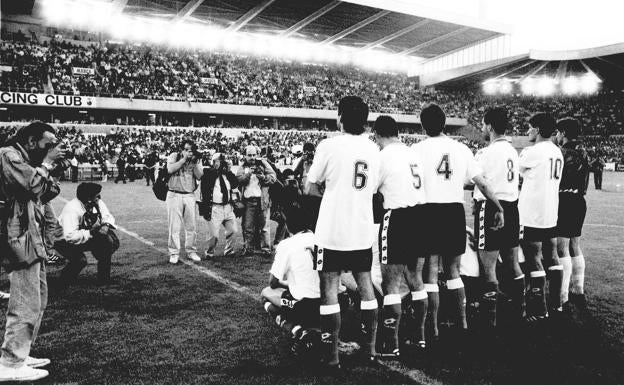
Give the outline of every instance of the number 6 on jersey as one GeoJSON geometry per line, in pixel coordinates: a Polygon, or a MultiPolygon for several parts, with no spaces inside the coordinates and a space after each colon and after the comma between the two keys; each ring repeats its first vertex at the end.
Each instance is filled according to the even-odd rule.
{"type": "Polygon", "coordinates": [[[354,167],[353,187],[357,190],[361,190],[365,188],[367,184],[367,178],[368,164],[364,161],[356,161],[354,167]]]}

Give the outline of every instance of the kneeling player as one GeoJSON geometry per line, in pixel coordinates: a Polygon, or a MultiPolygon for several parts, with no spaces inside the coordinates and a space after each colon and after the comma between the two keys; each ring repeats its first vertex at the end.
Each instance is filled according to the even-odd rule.
{"type": "Polygon", "coordinates": [[[581,129],[580,122],[572,117],[557,122],[557,138],[563,153],[564,163],[561,181],[559,188],[559,204],[557,225],[558,247],[559,258],[563,268],[563,281],[561,297],[562,306],[567,303],[569,289],[582,302],[585,261],[580,248],[580,237],[587,209],[584,196],[586,191],[589,175],[589,163],[585,151],[578,140],[581,129]],[[570,278],[573,278],[571,289],[570,287],[570,278]]]}
{"type": "Polygon", "coordinates": [[[297,353],[299,347],[308,349],[313,347],[318,340],[320,293],[318,272],[314,270],[312,251],[314,247],[314,235],[309,229],[309,221],[303,211],[294,209],[289,211],[287,217],[287,224],[289,229],[294,235],[282,241],[276,248],[275,259],[270,271],[271,276],[269,286],[262,290],[262,296],[265,302],[264,306],[266,311],[275,319],[279,326],[292,333],[295,343],[293,350],[297,353]]]}
{"type": "Polygon", "coordinates": [[[504,135],[509,125],[506,109],[500,107],[487,110],[484,116],[482,130],[486,139],[490,141],[490,145],[477,153],[475,159],[484,172],[483,176],[490,185],[504,210],[504,227],[497,230],[492,229],[496,207],[477,189],[474,193],[476,205],[474,226],[480,260],[483,265],[485,280],[479,308],[481,327],[488,331],[492,331],[497,322],[498,283],[496,269],[499,253],[502,259],[506,275],[511,278],[508,292],[512,300],[514,319],[520,321],[524,316],[524,303],[525,289],[524,276],[518,262],[519,228],[518,198],[519,174],[518,152],[512,147],[510,139],[504,135]]]}
{"type": "Polygon", "coordinates": [[[537,113],[530,118],[529,140],[536,144],[524,149],[520,155],[520,171],[523,181],[518,204],[521,228],[523,232],[521,246],[530,270],[530,290],[527,295],[527,321],[532,322],[547,318],[549,314],[548,309],[555,312],[561,312],[561,300],[560,296],[562,284],[563,268],[559,263],[557,252],[556,228],[558,215],[559,188],[563,165],[562,151],[550,140],[557,126],[553,117],[546,113],[537,113]],[[549,303],[547,307],[545,290],[546,278],[549,282],[549,303]],[[542,258],[548,266],[548,275],[545,271],[542,258]]]}
{"type": "Polygon", "coordinates": [[[407,266],[413,272],[416,307],[417,318],[415,322],[419,325],[418,344],[422,349],[425,343],[424,328],[426,313],[425,309],[427,296],[422,279],[422,268],[424,264],[424,253],[419,253],[421,229],[416,226],[422,222],[422,205],[425,201],[419,169],[420,161],[417,154],[400,141],[396,122],[390,116],[380,116],[376,121],[374,127],[376,141],[381,148],[380,161],[379,191],[384,197],[383,208],[386,210],[379,235],[379,246],[382,276],[383,302],[382,348],[381,355],[385,357],[399,357],[399,328],[402,310],[402,301],[400,291],[401,282],[407,266]]]}

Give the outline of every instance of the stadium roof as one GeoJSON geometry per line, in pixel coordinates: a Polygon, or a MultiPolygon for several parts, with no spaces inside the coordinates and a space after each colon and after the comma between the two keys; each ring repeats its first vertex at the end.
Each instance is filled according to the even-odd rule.
{"type": "Polygon", "coordinates": [[[359,0],[319,0],[315,1],[269,0],[111,0],[116,2],[124,13],[139,16],[157,17],[172,20],[187,20],[235,31],[306,38],[311,41],[326,44],[336,44],[364,49],[375,48],[398,54],[424,58],[431,58],[493,38],[505,32],[504,28],[493,23],[488,24],[472,20],[444,17],[431,18],[433,13],[410,8],[401,8],[388,1],[389,9],[383,9],[387,2],[359,0]]]}

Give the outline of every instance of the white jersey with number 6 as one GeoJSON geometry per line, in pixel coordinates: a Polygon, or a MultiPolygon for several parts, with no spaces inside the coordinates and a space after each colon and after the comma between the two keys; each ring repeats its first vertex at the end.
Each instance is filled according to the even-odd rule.
{"type": "MultiPolygon", "coordinates": [[[[484,179],[488,182],[494,193],[497,199],[512,202],[518,200],[519,188],[519,158],[517,150],[511,144],[510,139],[506,138],[500,138],[493,141],[489,146],[478,151],[475,156],[475,160],[479,165],[483,171],[484,179]]],[[[480,201],[487,200],[478,188],[474,189],[474,198],[480,201]]]]}
{"type": "Polygon", "coordinates": [[[559,187],[563,166],[563,157],[559,148],[550,141],[544,141],[524,149],[520,155],[520,170],[523,180],[518,206],[521,226],[537,228],[551,228],[556,226],[558,217],[559,187]]]}
{"type": "Polygon", "coordinates": [[[417,152],[422,164],[421,173],[427,203],[464,203],[464,185],[471,182],[472,178],[481,174],[482,170],[476,162],[470,149],[465,145],[444,135],[431,137],[413,145],[412,149],[417,152]]]}
{"type": "Polygon", "coordinates": [[[372,231],[373,217],[372,196],[377,190],[379,174],[379,148],[365,135],[357,135],[345,134],[323,140],[318,146],[314,159],[307,176],[308,183],[325,183],[325,190],[322,200],[315,232],[317,246],[340,251],[361,250],[371,248],[374,237],[372,231]]]}
{"type": "Polygon", "coordinates": [[[393,209],[411,207],[416,205],[425,203],[425,195],[420,174],[421,163],[418,154],[401,142],[397,142],[386,146],[380,153],[380,163],[379,192],[383,194],[384,200],[383,205],[384,209],[393,209]]]}

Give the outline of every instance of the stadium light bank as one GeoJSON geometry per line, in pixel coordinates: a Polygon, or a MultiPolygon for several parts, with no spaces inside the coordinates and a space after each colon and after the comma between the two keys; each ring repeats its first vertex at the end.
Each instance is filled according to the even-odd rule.
{"type": "Polygon", "coordinates": [[[601,86],[602,80],[590,71],[582,75],[574,75],[568,76],[560,80],[549,76],[530,76],[523,79],[507,78],[493,78],[485,80],[482,84],[482,89],[485,94],[490,95],[503,95],[507,94],[520,93],[525,95],[540,96],[544,97],[556,95],[564,95],[569,96],[594,94],[598,92],[601,86]]]}
{"type": "Polygon", "coordinates": [[[416,57],[399,56],[382,50],[374,49],[363,51],[359,49],[340,45],[323,45],[302,39],[288,38],[258,34],[231,32],[209,25],[196,23],[178,22],[155,17],[151,18],[127,15],[119,11],[114,2],[91,0],[42,0],[41,5],[41,13],[44,20],[53,26],[105,33],[113,40],[132,42],[141,42],[176,47],[240,53],[265,57],[269,56],[289,60],[313,63],[351,64],[377,71],[405,72],[424,59],[416,57]]]}

